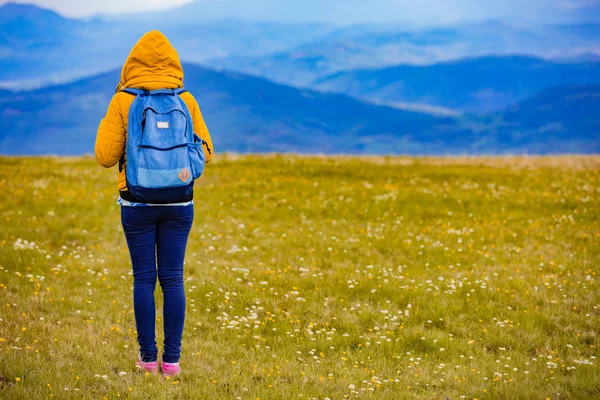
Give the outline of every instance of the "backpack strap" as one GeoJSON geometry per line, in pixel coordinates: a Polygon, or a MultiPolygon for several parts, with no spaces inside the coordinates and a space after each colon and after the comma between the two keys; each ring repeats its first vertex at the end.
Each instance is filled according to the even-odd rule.
{"type": "Polygon", "coordinates": [[[206,141],[201,138],[201,137],[194,133],[194,142],[196,143],[200,143],[200,144],[205,146],[208,152],[208,153],[212,155],[212,152],[206,141]]]}
{"type": "Polygon", "coordinates": [[[149,91],[142,95],[143,96],[148,96],[159,95],[164,94],[174,96],[175,94],[174,90],[170,89],[159,89],[155,90],[149,91]]]}
{"type": "Polygon", "coordinates": [[[143,94],[147,92],[146,91],[141,89],[131,88],[125,88],[120,91],[134,96],[138,96],[143,94]]]}

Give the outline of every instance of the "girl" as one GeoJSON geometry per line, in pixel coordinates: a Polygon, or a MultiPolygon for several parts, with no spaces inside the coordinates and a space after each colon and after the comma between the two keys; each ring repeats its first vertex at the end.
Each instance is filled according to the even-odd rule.
{"type": "MultiPolygon", "coordinates": [[[[134,281],[134,311],[140,349],[137,368],[153,373],[158,373],[158,351],[155,339],[155,310],[154,293],[157,276],[164,296],[164,349],[161,366],[163,374],[172,376],[180,373],[179,361],[186,303],[183,281],[183,266],[187,242],[194,216],[193,193],[168,204],[146,204],[135,197],[127,187],[126,177],[127,159],[126,149],[129,109],[136,96],[122,90],[138,89],[146,91],[182,88],[184,75],[181,63],[177,53],[163,34],[157,31],[152,31],[145,34],[134,47],[122,69],[121,80],[111,101],[106,115],[99,125],[95,147],[95,155],[100,165],[108,169],[119,163],[118,189],[120,193],[118,202],[121,206],[121,219],[132,262],[134,281]]],[[[197,102],[189,92],[180,94],[192,118],[194,133],[200,137],[206,162],[211,160],[213,152],[212,142],[197,102]]]]}

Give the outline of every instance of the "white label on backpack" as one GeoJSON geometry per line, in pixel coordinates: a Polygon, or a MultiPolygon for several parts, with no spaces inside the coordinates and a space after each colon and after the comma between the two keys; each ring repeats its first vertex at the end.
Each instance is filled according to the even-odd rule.
{"type": "Polygon", "coordinates": [[[169,127],[169,122],[157,122],[157,128],[160,129],[168,129],[169,127]]]}

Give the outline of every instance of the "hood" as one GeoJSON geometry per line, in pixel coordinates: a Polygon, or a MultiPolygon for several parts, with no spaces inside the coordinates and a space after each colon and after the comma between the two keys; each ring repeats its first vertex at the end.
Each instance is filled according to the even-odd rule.
{"type": "Polygon", "coordinates": [[[147,90],[154,90],[166,88],[171,89],[183,86],[184,73],[179,56],[164,34],[156,30],[153,30],[143,35],[133,48],[130,53],[123,67],[121,75],[121,80],[117,88],[117,91],[127,88],[135,88],[147,90]]]}

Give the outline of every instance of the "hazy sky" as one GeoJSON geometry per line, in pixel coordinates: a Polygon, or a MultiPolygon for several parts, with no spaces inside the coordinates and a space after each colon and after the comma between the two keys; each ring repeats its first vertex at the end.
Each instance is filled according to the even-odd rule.
{"type": "Polygon", "coordinates": [[[157,10],[175,7],[183,4],[192,2],[195,0],[0,0],[0,4],[11,2],[14,3],[23,3],[36,4],[42,7],[55,10],[66,16],[77,17],[89,16],[95,14],[115,13],[147,11],[157,10]]]}
{"type": "MultiPolygon", "coordinates": [[[[453,22],[464,20],[478,20],[508,18],[515,18],[537,22],[566,22],[586,20],[598,20],[600,16],[600,0],[196,0],[207,4],[198,5],[210,15],[229,17],[246,17],[255,19],[306,22],[313,20],[340,23],[411,21],[416,24],[431,24],[453,22]]],[[[57,11],[66,16],[79,17],[97,14],[117,14],[157,10],[176,7],[195,0],[11,0],[20,3],[34,3],[57,11]]],[[[0,0],[0,5],[9,1],[0,0]]]]}

